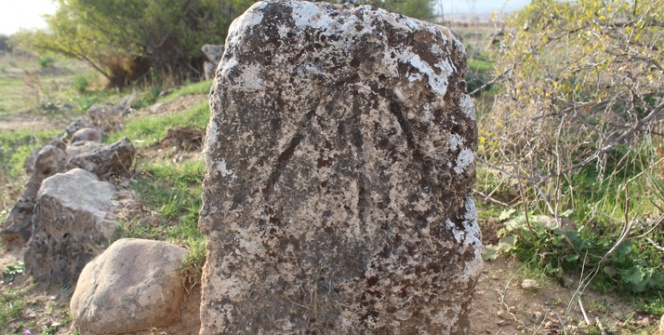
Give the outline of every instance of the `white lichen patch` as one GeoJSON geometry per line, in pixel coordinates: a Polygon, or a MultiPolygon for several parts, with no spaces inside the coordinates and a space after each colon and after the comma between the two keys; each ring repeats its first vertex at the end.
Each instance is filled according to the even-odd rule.
{"type": "Polygon", "coordinates": [[[475,109],[474,104],[470,96],[466,94],[462,94],[459,99],[459,106],[468,119],[475,121],[476,119],[476,113],[475,109]]]}
{"type": "Polygon", "coordinates": [[[225,159],[221,159],[221,160],[217,165],[217,171],[220,172],[223,177],[233,176],[233,171],[229,169],[228,170],[227,164],[225,159]]]}
{"type": "Polygon", "coordinates": [[[481,231],[477,222],[477,211],[474,200],[471,195],[466,197],[465,208],[466,212],[464,216],[464,220],[463,224],[465,229],[465,249],[472,247],[474,251],[474,257],[465,263],[465,270],[463,274],[464,279],[473,278],[477,278],[482,270],[483,266],[483,260],[481,256],[482,246],[481,235],[481,231]]]}
{"type": "MultiPolygon", "coordinates": [[[[424,61],[416,54],[409,50],[400,54],[399,60],[404,63],[408,63],[422,73],[427,75],[429,85],[434,92],[441,96],[445,96],[447,89],[448,81],[448,77],[451,72],[444,71],[439,76],[428,63],[424,61]]],[[[447,61],[442,61],[436,65],[441,69],[445,68],[443,64],[447,61]]]]}
{"type": "Polygon", "coordinates": [[[260,65],[256,64],[249,64],[241,70],[240,75],[240,83],[246,90],[250,92],[258,90],[262,87],[263,81],[260,77],[261,69],[260,65]]]}
{"type": "Polygon", "coordinates": [[[445,224],[448,229],[451,230],[457,243],[463,243],[465,239],[465,235],[463,231],[459,229],[454,225],[450,219],[446,219],[445,224]]]}
{"type": "Polygon", "coordinates": [[[455,151],[462,146],[465,140],[460,136],[456,134],[452,134],[448,142],[450,149],[450,151],[455,151]]]}
{"type": "MultiPolygon", "coordinates": [[[[206,138],[204,152],[207,152],[209,148],[213,148],[217,142],[218,136],[218,127],[217,123],[212,120],[208,123],[206,133],[206,138]]],[[[211,162],[207,162],[208,164],[211,162]]]]}
{"type": "Polygon", "coordinates": [[[293,10],[292,18],[295,21],[295,25],[300,28],[310,27],[318,29],[332,27],[335,23],[326,11],[322,11],[320,7],[313,3],[307,2],[295,2],[292,4],[293,10]]]}
{"type": "Polygon", "coordinates": [[[467,166],[469,166],[474,160],[474,155],[473,151],[467,148],[463,148],[457,157],[456,161],[456,165],[454,168],[455,173],[457,174],[461,174],[467,166]]]}

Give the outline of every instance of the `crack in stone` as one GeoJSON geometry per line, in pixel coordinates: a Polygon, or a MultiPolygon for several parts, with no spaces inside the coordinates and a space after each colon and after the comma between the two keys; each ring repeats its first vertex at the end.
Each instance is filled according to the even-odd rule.
{"type": "Polygon", "coordinates": [[[266,186],[263,190],[266,200],[268,199],[275,185],[278,181],[281,175],[294,153],[297,147],[305,136],[301,131],[306,127],[306,123],[309,122],[315,113],[317,106],[308,112],[298,126],[298,130],[292,138],[289,145],[278,157],[276,165],[273,169],[268,178],[266,186]]]}
{"type": "Polygon", "coordinates": [[[405,135],[408,146],[412,151],[413,159],[414,162],[418,162],[422,164],[422,174],[420,182],[423,188],[429,188],[429,186],[435,186],[434,182],[430,177],[433,167],[431,161],[426,161],[415,141],[411,126],[401,110],[401,107],[395,96],[391,94],[383,88],[378,92],[383,94],[390,102],[390,111],[396,118],[402,130],[405,135]]]}

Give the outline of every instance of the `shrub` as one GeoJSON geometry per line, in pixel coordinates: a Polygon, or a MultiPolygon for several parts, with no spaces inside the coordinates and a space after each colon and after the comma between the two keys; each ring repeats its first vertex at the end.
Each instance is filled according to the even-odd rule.
{"type": "Polygon", "coordinates": [[[655,252],[664,242],[664,235],[657,227],[661,213],[649,200],[654,192],[646,176],[653,173],[659,181],[664,178],[661,160],[662,136],[652,131],[664,108],[664,55],[660,51],[664,46],[664,9],[658,0],[632,1],[613,0],[609,1],[593,0],[572,3],[549,0],[536,0],[506,22],[506,31],[495,54],[500,87],[492,111],[480,117],[479,157],[493,168],[516,180],[519,211],[523,214],[546,214],[556,221],[555,229],[537,228],[527,218],[505,235],[517,236],[515,244],[522,257],[540,260],[553,270],[570,269],[586,270],[586,280],[603,276],[609,284],[634,293],[664,289],[658,282],[664,272],[662,257],[655,252]],[[572,227],[563,228],[565,216],[572,220],[572,227]]]}

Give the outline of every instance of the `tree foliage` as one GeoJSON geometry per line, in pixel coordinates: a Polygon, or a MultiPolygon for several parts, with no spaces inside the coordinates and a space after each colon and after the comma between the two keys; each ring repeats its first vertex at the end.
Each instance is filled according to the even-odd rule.
{"type": "MultiPolygon", "coordinates": [[[[661,161],[664,109],[664,10],[661,0],[583,0],[576,2],[563,2],[551,0],[534,0],[530,5],[507,20],[503,37],[495,53],[499,82],[503,88],[496,99],[493,111],[485,117],[480,135],[480,153],[489,164],[514,178],[523,186],[520,199],[526,211],[535,207],[555,217],[560,227],[562,212],[577,213],[579,232],[560,234],[560,251],[565,244],[583,261],[583,251],[574,241],[583,240],[589,258],[588,265],[613,259],[597,252],[613,253],[621,243],[640,238],[654,230],[661,221],[647,219],[658,211],[647,213],[642,206],[630,206],[647,189],[631,190],[638,185],[645,185],[649,174],[660,180],[664,177],[661,161]],[[605,236],[585,236],[588,227],[602,230],[605,236]],[[601,208],[606,197],[611,197],[611,208],[601,208]],[[587,203],[580,204],[577,198],[585,198],[587,203]],[[611,239],[616,242],[613,248],[607,243],[611,239]],[[612,222],[599,229],[601,222],[612,222]]],[[[623,269],[623,282],[629,282],[630,274],[652,272],[661,278],[664,271],[660,255],[644,257],[641,263],[628,264],[630,270],[623,269]]],[[[656,247],[664,242],[664,234],[658,233],[656,240],[650,240],[656,247]]],[[[634,291],[664,288],[636,285],[634,291]]],[[[527,234],[537,235],[532,229],[527,234]]]]}
{"type": "Polygon", "coordinates": [[[621,158],[610,159],[620,145],[631,145],[650,138],[649,128],[662,112],[664,105],[664,38],[664,8],[658,0],[625,1],[619,0],[588,0],[577,3],[563,3],[551,0],[537,0],[507,22],[507,30],[497,54],[504,91],[497,102],[507,107],[500,108],[491,116],[496,124],[508,125],[494,128],[494,133],[485,135],[482,140],[499,138],[512,146],[503,145],[502,155],[507,159],[519,157],[534,181],[538,182],[590,164],[596,164],[601,174],[612,163],[617,163],[621,158]]]}
{"type": "Polygon", "coordinates": [[[433,0],[359,0],[354,2],[354,3],[362,5],[371,5],[379,8],[383,8],[391,12],[396,12],[407,16],[424,20],[429,20],[434,17],[433,8],[433,0]]]}
{"type": "Polygon", "coordinates": [[[86,61],[107,78],[112,86],[121,86],[149,74],[156,75],[178,81],[192,77],[197,77],[203,58],[200,48],[204,44],[221,44],[225,39],[228,27],[233,18],[242,13],[254,1],[248,0],[230,0],[226,1],[208,0],[58,0],[58,9],[56,13],[47,17],[50,32],[38,31],[26,39],[30,48],[39,52],[52,52],[86,61]]]}

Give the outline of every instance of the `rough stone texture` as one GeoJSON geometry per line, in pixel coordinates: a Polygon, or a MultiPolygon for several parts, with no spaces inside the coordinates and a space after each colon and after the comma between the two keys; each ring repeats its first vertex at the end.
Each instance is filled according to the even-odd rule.
{"type": "Polygon", "coordinates": [[[365,6],[355,8],[319,3],[277,1],[256,3],[231,25],[223,59],[219,66],[211,97],[212,113],[206,136],[207,173],[204,184],[204,200],[199,227],[207,236],[208,258],[204,269],[201,334],[461,334],[468,333],[468,310],[482,266],[481,241],[471,189],[475,178],[474,153],[477,137],[474,107],[463,82],[465,66],[464,46],[453,38],[448,29],[365,6]]]}
{"type": "Polygon", "coordinates": [[[184,290],[180,269],[182,261],[188,253],[186,249],[164,242],[135,239],[121,239],[112,244],[106,251],[84,267],[71,300],[70,307],[75,324],[82,334],[113,334],[138,331],[169,324],[177,317],[184,290]]]}
{"type": "Polygon", "coordinates": [[[64,173],[57,174],[44,180],[38,194],[32,224],[33,229],[24,258],[26,270],[38,281],[57,281],[64,282],[75,280],[86,263],[103,249],[117,223],[107,218],[116,205],[113,199],[116,193],[113,185],[107,182],[99,181],[97,177],[89,172],[77,168],[64,173]]]}
{"type": "Polygon", "coordinates": [[[218,65],[223,55],[224,51],[224,45],[222,44],[220,45],[206,44],[201,49],[208,59],[208,61],[204,63],[204,76],[205,80],[213,79],[215,76],[215,72],[218,65]]]}
{"type": "Polygon", "coordinates": [[[26,186],[25,192],[18,200],[12,209],[0,232],[0,236],[4,245],[11,248],[24,246],[30,238],[32,230],[32,220],[34,211],[34,207],[39,189],[43,180],[57,173],[65,171],[67,156],[64,149],[66,145],[59,141],[52,141],[41,149],[38,153],[33,163],[25,162],[31,166],[32,174],[26,186]]]}
{"type": "Polygon", "coordinates": [[[98,129],[94,128],[89,128],[85,127],[87,128],[82,128],[73,133],[71,138],[69,142],[70,145],[77,142],[88,141],[100,143],[102,142],[102,134],[98,129]]]}
{"type": "Polygon", "coordinates": [[[129,171],[132,165],[136,151],[129,139],[123,138],[122,140],[110,145],[104,145],[100,143],[87,141],[81,141],[73,143],[67,149],[67,153],[70,157],[68,161],[68,168],[72,168],[79,167],[95,174],[100,177],[103,177],[110,174],[125,173],[129,171]]]}
{"type": "Polygon", "coordinates": [[[659,323],[658,331],[657,335],[664,335],[664,315],[663,315],[659,323]]]}
{"type": "Polygon", "coordinates": [[[93,125],[105,131],[109,131],[117,129],[121,126],[121,118],[132,111],[131,106],[139,97],[138,93],[133,93],[123,98],[121,102],[116,105],[108,103],[102,103],[96,104],[90,107],[87,112],[87,116],[91,121],[93,125]]]}
{"type": "Polygon", "coordinates": [[[74,121],[67,126],[66,129],[67,136],[70,137],[79,130],[85,128],[93,128],[94,124],[90,121],[87,119],[80,117],[74,121]]]}
{"type": "MultiPolygon", "coordinates": [[[[24,163],[24,167],[31,176],[26,186],[26,190],[13,207],[0,233],[3,244],[11,248],[25,246],[31,236],[33,215],[36,198],[43,180],[57,173],[62,173],[75,168],[81,168],[93,173],[102,178],[112,174],[127,173],[131,168],[135,154],[135,150],[131,142],[126,138],[112,145],[105,145],[93,140],[100,139],[100,135],[96,129],[91,129],[89,133],[85,127],[77,131],[87,131],[74,136],[68,148],[62,141],[54,140],[38,151],[34,158],[28,157],[24,163]],[[74,141],[78,136],[89,141],[74,141]]],[[[73,124],[67,128],[72,130],[77,127],[73,124]]]]}

